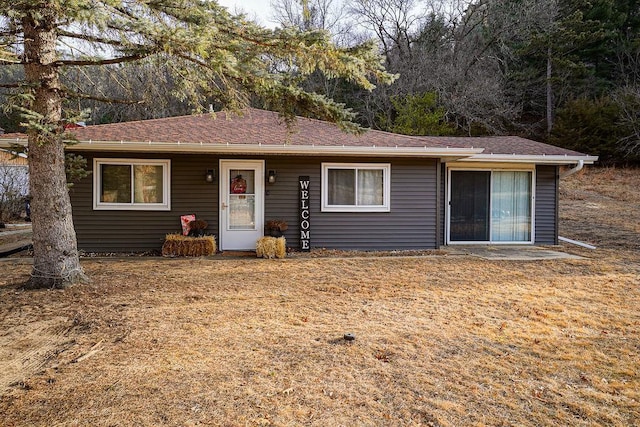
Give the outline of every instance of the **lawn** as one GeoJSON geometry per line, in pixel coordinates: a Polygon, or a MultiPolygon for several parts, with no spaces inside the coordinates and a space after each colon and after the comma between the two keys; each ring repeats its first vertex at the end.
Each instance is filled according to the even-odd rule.
{"type": "Polygon", "coordinates": [[[491,261],[442,253],[416,257],[300,256],[282,260],[234,259],[87,259],[82,263],[94,282],[61,291],[22,291],[19,284],[28,278],[29,264],[20,258],[0,263],[0,422],[3,426],[24,425],[115,425],[416,426],[549,426],[636,425],[640,419],[640,302],[639,205],[640,172],[623,170],[600,170],[572,177],[562,186],[562,235],[598,244],[598,251],[565,247],[589,259],[530,262],[491,261]],[[357,339],[347,343],[342,335],[353,332],[357,339]]]}

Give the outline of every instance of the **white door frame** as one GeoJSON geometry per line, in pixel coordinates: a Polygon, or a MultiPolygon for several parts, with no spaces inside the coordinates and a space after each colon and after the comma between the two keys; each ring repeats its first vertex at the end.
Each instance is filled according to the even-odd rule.
{"type": "Polygon", "coordinates": [[[220,250],[255,250],[257,239],[264,235],[264,212],[265,164],[264,160],[240,160],[220,159],[219,164],[219,221],[220,227],[219,244],[220,250]],[[250,230],[230,230],[228,226],[228,219],[227,215],[229,203],[230,188],[229,171],[233,169],[251,169],[255,170],[255,218],[254,229],[250,230]]]}

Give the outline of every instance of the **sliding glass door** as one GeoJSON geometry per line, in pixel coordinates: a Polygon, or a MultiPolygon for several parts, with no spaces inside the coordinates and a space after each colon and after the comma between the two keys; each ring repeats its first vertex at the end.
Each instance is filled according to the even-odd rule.
{"type": "Polygon", "coordinates": [[[476,170],[450,170],[449,215],[449,242],[455,243],[474,242],[528,243],[532,241],[532,211],[533,173],[528,171],[476,170]]]}

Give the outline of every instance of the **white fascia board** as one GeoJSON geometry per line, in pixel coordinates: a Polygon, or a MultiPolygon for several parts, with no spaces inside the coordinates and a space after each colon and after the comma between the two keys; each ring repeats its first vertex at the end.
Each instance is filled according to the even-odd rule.
{"type": "Polygon", "coordinates": [[[577,162],[582,161],[586,164],[592,164],[598,160],[598,156],[590,156],[586,155],[582,156],[568,155],[529,155],[507,154],[479,154],[467,158],[461,159],[462,162],[490,162],[513,163],[531,163],[540,164],[567,165],[576,164],[577,162]]]}
{"type": "Polygon", "coordinates": [[[254,144],[229,144],[144,142],[103,141],[80,141],[67,148],[73,150],[94,151],[141,152],[164,153],[208,153],[231,154],[278,154],[305,155],[380,156],[441,157],[462,158],[471,156],[483,152],[482,148],[417,147],[357,146],[319,146],[311,145],[305,146],[254,144]]]}

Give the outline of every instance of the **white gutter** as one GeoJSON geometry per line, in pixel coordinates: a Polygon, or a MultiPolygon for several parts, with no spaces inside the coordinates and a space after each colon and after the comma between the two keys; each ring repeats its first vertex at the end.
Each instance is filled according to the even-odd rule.
{"type": "MultiPolygon", "coordinates": [[[[279,154],[302,155],[378,156],[445,157],[454,159],[471,156],[483,152],[482,148],[419,147],[385,146],[367,146],[293,145],[283,144],[279,145],[265,144],[235,144],[163,142],[88,141],[79,141],[68,148],[72,150],[93,151],[112,151],[168,153],[209,153],[232,154],[279,154]]],[[[0,143],[24,143],[26,140],[14,140],[0,139],[0,143]]]]}
{"type": "Polygon", "coordinates": [[[561,174],[559,178],[562,179],[574,174],[578,172],[583,169],[584,165],[584,161],[579,159],[575,167],[571,169],[565,171],[561,174]]]}
{"type": "Polygon", "coordinates": [[[530,163],[543,164],[568,165],[578,163],[583,165],[586,164],[592,164],[599,158],[596,156],[589,156],[585,155],[581,156],[571,155],[529,155],[507,154],[480,154],[460,160],[464,162],[491,162],[514,163],[530,163]]]}

